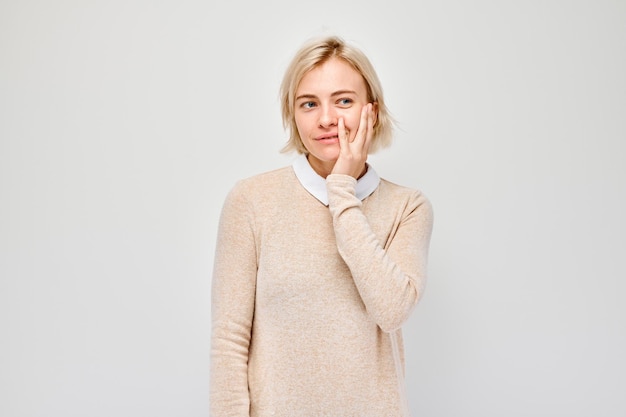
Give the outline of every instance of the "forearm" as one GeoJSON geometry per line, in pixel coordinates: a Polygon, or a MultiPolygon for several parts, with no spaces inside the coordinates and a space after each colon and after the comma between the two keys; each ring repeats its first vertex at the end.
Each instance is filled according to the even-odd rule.
{"type": "Polygon", "coordinates": [[[212,332],[212,337],[210,379],[210,415],[214,417],[232,416],[237,417],[249,416],[250,403],[248,389],[247,368],[249,340],[243,328],[239,332],[217,325],[212,332]]]}
{"type": "Polygon", "coordinates": [[[223,280],[233,280],[229,277],[220,277],[214,276],[214,284],[212,292],[212,325],[210,363],[210,402],[211,416],[219,417],[226,416],[248,416],[250,404],[248,388],[248,356],[251,337],[252,317],[251,307],[245,308],[249,303],[242,303],[241,295],[233,292],[229,285],[219,284],[223,280]]]}
{"type": "Polygon", "coordinates": [[[428,247],[432,222],[432,210],[427,200],[410,202],[414,207],[407,205],[402,218],[397,221],[390,233],[391,238],[384,242],[380,242],[362,210],[361,201],[354,196],[354,180],[346,176],[330,176],[327,180],[329,195],[329,207],[332,215],[338,251],[350,269],[356,286],[369,315],[385,331],[392,331],[400,327],[408,317],[421,296],[425,285],[428,247]]]}

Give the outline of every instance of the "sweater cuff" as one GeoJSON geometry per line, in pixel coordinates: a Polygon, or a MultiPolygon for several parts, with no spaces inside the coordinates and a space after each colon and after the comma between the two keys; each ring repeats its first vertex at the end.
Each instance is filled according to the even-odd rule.
{"type": "Polygon", "coordinates": [[[360,204],[360,200],[356,196],[355,188],[357,183],[356,179],[349,175],[341,174],[329,174],[326,179],[327,192],[328,194],[329,207],[333,207],[337,208],[341,207],[345,209],[348,206],[356,205],[360,204]]]}
{"type": "Polygon", "coordinates": [[[354,177],[346,174],[329,174],[326,179],[327,185],[328,187],[337,186],[345,187],[346,186],[351,186],[353,190],[356,185],[357,181],[354,177]]]}

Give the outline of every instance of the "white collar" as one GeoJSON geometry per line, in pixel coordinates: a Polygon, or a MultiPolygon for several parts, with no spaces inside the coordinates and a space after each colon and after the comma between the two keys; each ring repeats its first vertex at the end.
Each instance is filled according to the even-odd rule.
{"type": "MultiPolygon", "coordinates": [[[[313,168],[311,167],[305,154],[300,154],[294,161],[292,165],[296,176],[301,184],[308,192],[325,205],[328,206],[328,198],[325,179],[315,172],[313,168]]],[[[374,170],[371,165],[367,164],[367,171],[362,177],[358,179],[355,188],[355,193],[356,197],[362,200],[372,194],[379,185],[380,179],[378,175],[374,170]]]]}

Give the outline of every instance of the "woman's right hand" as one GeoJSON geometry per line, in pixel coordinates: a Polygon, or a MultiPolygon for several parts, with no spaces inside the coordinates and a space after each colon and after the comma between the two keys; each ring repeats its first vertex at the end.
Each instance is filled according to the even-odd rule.
{"type": "Polygon", "coordinates": [[[333,168],[331,174],[340,174],[349,175],[357,179],[365,173],[369,147],[372,140],[375,120],[375,112],[374,103],[367,103],[361,110],[361,114],[359,126],[353,139],[349,139],[349,132],[346,130],[343,118],[339,118],[338,123],[338,131],[340,150],[339,156],[333,168]]]}

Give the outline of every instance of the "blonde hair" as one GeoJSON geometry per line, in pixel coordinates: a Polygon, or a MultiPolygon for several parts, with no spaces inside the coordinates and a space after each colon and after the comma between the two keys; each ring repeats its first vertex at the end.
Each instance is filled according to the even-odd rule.
{"type": "Polygon", "coordinates": [[[369,153],[373,153],[391,144],[394,121],[385,105],[381,83],[371,63],[362,51],[336,36],[308,40],[296,54],[287,68],[280,87],[280,96],[283,125],[289,133],[290,137],[281,151],[285,153],[294,151],[305,154],[309,153],[304,146],[298,131],[295,120],[295,97],[296,91],[303,77],[310,71],[326,62],[331,58],[337,58],[341,59],[353,67],[364,79],[366,86],[369,102],[376,103],[378,112],[369,153]]]}

